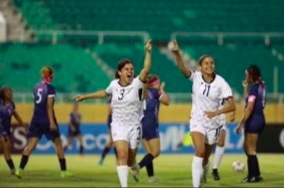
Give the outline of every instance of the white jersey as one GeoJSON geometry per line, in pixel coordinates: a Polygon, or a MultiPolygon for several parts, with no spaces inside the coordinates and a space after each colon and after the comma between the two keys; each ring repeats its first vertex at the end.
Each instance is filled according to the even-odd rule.
{"type": "Polygon", "coordinates": [[[137,77],[133,79],[133,80],[130,85],[125,86],[121,86],[118,79],[112,81],[105,91],[108,95],[112,95],[111,105],[112,111],[112,121],[111,126],[115,125],[118,126],[140,126],[141,115],[141,111],[143,111],[143,107],[142,103],[143,99],[143,85],[144,85],[142,81],[140,81],[139,77],[137,77]]]}
{"type": "Polygon", "coordinates": [[[220,101],[227,98],[232,97],[232,90],[224,79],[220,76],[216,74],[216,75],[212,82],[210,83],[205,82],[202,76],[202,73],[198,71],[191,71],[191,76],[190,74],[189,80],[193,82],[192,89],[192,107],[190,124],[200,124],[205,127],[208,128],[216,129],[220,127],[219,122],[219,116],[214,117],[210,119],[206,116],[204,112],[207,111],[212,112],[218,110],[220,107],[220,101]]]}
{"type": "MultiPolygon", "coordinates": [[[[221,114],[220,116],[219,114],[219,123],[218,121],[219,126],[225,126],[226,122],[226,115],[225,114],[221,114]]],[[[219,110],[224,108],[224,102],[225,102],[223,98],[220,103],[219,110]]]]}

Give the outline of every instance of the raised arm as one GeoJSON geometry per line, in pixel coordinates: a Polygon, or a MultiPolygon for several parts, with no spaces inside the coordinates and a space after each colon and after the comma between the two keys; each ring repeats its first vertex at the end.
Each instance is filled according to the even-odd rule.
{"type": "Polygon", "coordinates": [[[105,90],[101,90],[93,93],[82,95],[78,95],[72,98],[75,100],[78,101],[82,101],[87,99],[91,99],[106,98],[108,96],[105,90]]]}
{"type": "Polygon", "coordinates": [[[191,74],[191,70],[185,67],[180,54],[178,45],[176,40],[174,40],[173,43],[172,52],[174,53],[176,60],[177,66],[179,70],[185,77],[189,78],[191,74]]]}
{"type": "Polygon", "coordinates": [[[165,85],[164,81],[163,83],[162,81],[160,88],[161,95],[160,96],[160,102],[165,105],[168,106],[170,102],[169,103],[169,98],[164,89],[165,85]]]}
{"type": "Polygon", "coordinates": [[[145,46],[145,53],[144,66],[139,75],[140,80],[144,82],[145,82],[148,75],[150,71],[151,63],[151,51],[152,49],[151,40],[152,39],[148,40],[145,46]]]}

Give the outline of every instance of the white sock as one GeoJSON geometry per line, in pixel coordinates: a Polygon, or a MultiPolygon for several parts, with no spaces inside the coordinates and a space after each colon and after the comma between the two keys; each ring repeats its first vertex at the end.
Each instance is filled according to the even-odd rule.
{"type": "Polygon", "coordinates": [[[215,152],[214,159],[213,169],[218,169],[218,168],[220,164],[224,153],[225,147],[222,147],[216,146],[215,152]]]}
{"type": "Polygon", "coordinates": [[[128,187],[128,166],[117,166],[117,171],[121,187],[128,187]]]}
{"type": "Polygon", "coordinates": [[[200,180],[202,176],[203,170],[202,164],[203,160],[204,159],[196,156],[194,156],[192,162],[192,181],[193,187],[200,187],[200,180]]]}

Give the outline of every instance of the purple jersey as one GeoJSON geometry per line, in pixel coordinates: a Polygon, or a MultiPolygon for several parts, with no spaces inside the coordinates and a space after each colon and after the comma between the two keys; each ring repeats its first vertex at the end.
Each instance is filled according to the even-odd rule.
{"type": "Polygon", "coordinates": [[[147,92],[146,103],[146,109],[144,111],[144,118],[152,121],[158,123],[158,114],[159,110],[160,102],[159,100],[161,95],[159,90],[155,88],[149,88],[147,92]]]}
{"type": "Polygon", "coordinates": [[[9,127],[11,126],[11,122],[13,113],[15,110],[15,105],[13,101],[9,102],[11,103],[5,104],[5,105],[7,109],[8,113],[7,115],[9,115],[5,118],[7,118],[7,122],[9,127]]]}
{"type": "MultiPolygon", "coordinates": [[[[55,92],[56,94],[55,88],[51,85],[47,83],[41,82],[40,82],[36,84],[33,91],[34,105],[33,120],[35,121],[49,124],[49,122],[47,110],[47,99],[50,97],[55,97],[55,92]]],[[[53,116],[55,119],[54,113],[53,116]]]]}
{"type": "Polygon", "coordinates": [[[248,96],[246,98],[246,107],[248,103],[251,100],[255,102],[252,113],[251,114],[248,121],[262,119],[264,118],[264,113],[263,111],[265,106],[266,98],[266,92],[265,88],[264,88],[258,83],[251,85],[248,92],[248,96]]]}
{"type": "Polygon", "coordinates": [[[79,129],[81,119],[81,115],[76,113],[72,113],[74,112],[70,113],[69,118],[70,116],[70,123],[77,129],[79,129]]]}

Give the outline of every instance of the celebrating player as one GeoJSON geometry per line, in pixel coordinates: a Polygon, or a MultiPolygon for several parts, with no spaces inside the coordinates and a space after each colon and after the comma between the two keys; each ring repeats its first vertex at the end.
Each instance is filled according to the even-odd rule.
{"type": "MultiPolygon", "coordinates": [[[[108,114],[107,121],[108,135],[108,139],[104,149],[102,152],[102,154],[99,161],[99,165],[102,165],[104,160],[106,156],[109,152],[113,145],[113,143],[111,131],[112,114],[112,110],[110,105],[111,103],[111,97],[110,95],[108,102],[108,114]]],[[[117,153],[115,147],[114,150],[116,156],[117,158],[117,153]]]]}
{"type": "Polygon", "coordinates": [[[215,64],[213,58],[209,55],[202,55],[199,60],[200,71],[194,71],[185,67],[182,60],[176,40],[173,44],[172,50],[175,55],[178,68],[184,76],[193,82],[192,89],[192,107],[190,125],[190,132],[195,150],[195,155],[192,162],[192,179],[193,187],[200,187],[200,180],[206,181],[206,177],[209,167],[209,157],[211,153],[212,147],[218,137],[221,128],[218,122],[219,115],[234,111],[235,107],[231,89],[225,80],[220,76],[215,73],[215,64]],[[228,104],[223,109],[219,109],[221,99],[225,99],[228,104]]]}
{"type": "Polygon", "coordinates": [[[159,108],[160,102],[165,105],[169,105],[169,98],[165,91],[164,92],[165,83],[160,84],[160,78],[156,75],[149,75],[148,77],[147,84],[148,86],[146,94],[146,108],[144,111],[144,116],[142,120],[143,144],[145,150],[147,154],[144,157],[140,162],[132,167],[132,172],[136,181],[140,180],[138,179],[138,174],[140,169],[146,166],[148,177],[149,183],[154,183],[157,181],[154,176],[153,160],[159,156],[160,152],[160,148],[159,127],[158,120],[159,108]]]}
{"type": "Polygon", "coordinates": [[[11,144],[10,140],[11,132],[11,120],[13,115],[15,119],[16,119],[21,126],[23,126],[24,125],[22,120],[18,113],[17,113],[15,105],[11,98],[13,97],[12,90],[8,87],[2,87],[0,90],[0,99],[2,115],[1,116],[2,126],[2,130],[0,130],[0,139],[3,143],[3,149],[4,157],[8,166],[9,166],[11,174],[15,174],[15,169],[13,161],[11,157],[10,148],[11,144]]]}
{"type": "Polygon", "coordinates": [[[79,103],[75,103],[73,106],[72,112],[69,114],[68,129],[67,143],[64,147],[64,151],[70,146],[73,138],[76,137],[80,145],[79,152],[79,153],[82,157],[84,149],[83,144],[83,143],[81,135],[80,127],[81,121],[81,116],[78,112],[79,105],[77,104],[79,103]]]}
{"type": "Polygon", "coordinates": [[[116,79],[112,81],[106,90],[102,90],[91,94],[75,96],[76,101],[81,101],[87,99],[103,98],[111,95],[112,97],[111,105],[112,111],[112,120],[111,124],[112,138],[118,155],[117,164],[117,171],[121,187],[128,187],[128,166],[132,166],[135,159],[138,146],[141,139],[142,133],[140,120],[141,110],[142,112],[143,88],[151,66],[151,39],[145,44],[145,56],[144,67],[138,77],[134,78],[134,67],[132,62],[128,59],[122,59],[118,64],[116,74],[116,79]]]}
{"type": "MultiPolygon", "coordinates": [[[[220,127],[222,127],[218,138],[217,141],[215,150],[213,167],[212,172],[212,177],[215,181],[219,181],[220,180],[220,176],[218,170],[218,168],[222,160],[222,158],[224,154],[225,148],[226,130],[226,118],[225,114],[221,114],[219,117],[219,123],[220,127]]],[[[230,122],[233,122],[235,118],[235,112],[233,112],[230,116],[230,122]]],[[[225,102],[222,98],[220,109],[223,108],[224,102],[225,102]]]]}
{"type": "Polygon", "coordinates": [[[55,146],[60,165],[61,171],[61,177],[66,177],[71,176],[70,172],[66,171],[66,161],[64,157],[64,152],[60,138],[60,134],[53,107],[55,100],[55,88],[50,84],[53,79],[53,71],[49,66],[45,66],[41,69],[42,81],[36,84],[33,91],[34,103],[34,110],[32,119],[28,129],[28,133],[27,135],[28,139],[28,143],[23,152],[19,168],[16,172],[16,176],[19,178],[22,178],[23,171],[28,161],[29,157],[36,146],[40,138],[45,135],[48,140],[52,140],[55,146]]]}
{"type": "Polygon", "coordinates": [[[258,160],[256,154],[256,150],[258,134],[259,134],[263,131],[265,124],[265,118],[263,110],[264,110],[266,99],[266,89],[264,83],[261,78],[261,73],[259,68],[256,65],[252,65],[247,68],[246,73],[246,79],[243,83],[244,89],[244,94],[247,91],[246,104],[245,110],[242,118],[239,124],[236,129],[236,133],[240,134],[243,127],[244,127],[245,132],[244,149],[247,156],[248,174],[242,181],[244,183],[249,182],[247,183],[259,182],[263,180],[260,173],[259,165],[258,160]],[[247,89],[247,82],[250,86],[248,90],[247,89]]]}

